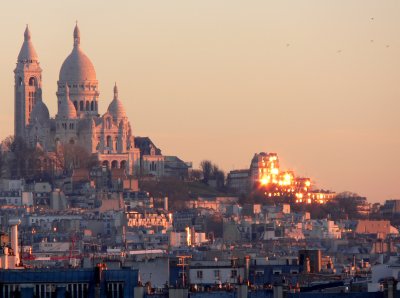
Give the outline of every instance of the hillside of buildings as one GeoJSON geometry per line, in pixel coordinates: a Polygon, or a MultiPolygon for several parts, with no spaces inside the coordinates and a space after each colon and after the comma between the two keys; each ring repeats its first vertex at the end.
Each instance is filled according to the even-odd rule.
{"type": "MultiPolygon", "coordinates": [[[[45,164],[46,155],[40,146],[30,147],[18,139],[8,138],[2,144],[0,152],[0,216],[2,245],[0,256],[0,267],[4,269],[25,269],[27,276],[19,275],[22,281],[37,269],[49,268],[55,272],[69,268],[89,271],[98,263],[113,270],[122,270],[119,274],[139,274],[150,293],[172,293],[174,289],[188,287],[191,294],[209,292],[222,295],[246,285],[245,290],[264,296],[273,293],[273,285],[282,285],[282,291],[340,291],[356,292],[361,290],[351,283],[356,278],[363,288],[375,290],[385,286],[385,279],[370,280],[374,274],[381,278],[394,273],[400,246],[400,200],[389,200],[382,204],[370,204],[366,198],[350,192],[340,193],[319,189],[311,179],[280,168],[278,154],[261,152],[254,155],[248,168],[225,173],[213,162],[204,160],[196,170],[174,158],[167,171],[160,171],[144,161],[137,175],[129,175],[122,169],[101,164],[83,149],[75,145],[61,146],[52,160],[57,164],[45,164]],[[21,233],[17,237],[15,231],[19,224],[21,233]]],[[[142,284],[135,279],[135,285],[140,288],[142,284]]],[[[15,291],[19,291],[19,285],[13,285],[15,291]]]]}
{"type": "MultiPolygon", "coordinates": [[[[378,207],[368,204],[367,199],[356,194],[349,192],[339,194],[326,190],[320,190],[312,186],[308,178],[296,178],[293,172],[286,171],[274,172],[279,170],[279,161],[274,153],[270,156],[256,155],[261,160],[252,160],[250,169],[232,171],[227,174],[211,161],[205,160],[201,163],[198,169],[186,169],[186,173],[179,169],[179,175],[159,175],[145,170],[138,175],[134,176],[114,172],[115,178],[127,177],[138,180],[138,188],[149,193],[153,197],[169,197],[170,208],[174,210],[181,210],[186,208],[185,202],[196,198],[237,197],[240,204],[265,204],[273,206],[284,203],[290,204],[294,211],[309,212],[313,218],[329,218],[333,219],[360,218],[375,218],[378,207]],[[255,181],[252,176],[253,168],[267,170],[258,175],[255,181]],[[308,202],[301,199],[308,194],[308,202]],[[264,161],[268,156],[268,162],[264,161]],[[267,180],[272,182],[265,184],[267,180]]],[[[90,180],[90,171],[103,168],[99,162],[81,146],[67,144],[59,147],[58,153],[53,158],[53,164],[45,166],[41,161],[45,161],[45,153],[40,146],[30,147],[20,138],[8,137],[1,142],[0,159],[0,178],[7,179],[23,179],[29,182],[46,182],[57,185],[66,178],[76,176],[72,179],[90,180]],[[83,174],[84,177],[76,177],[83,174]]],[[[391,217],[390,220],[396,224],[400,221],[397,217],[391,217]]],[[[106,181],[106,185],[112,185],[113,181],[106,181]]],[[[106,177],[110,180],[114,177],[106,177]]]]}

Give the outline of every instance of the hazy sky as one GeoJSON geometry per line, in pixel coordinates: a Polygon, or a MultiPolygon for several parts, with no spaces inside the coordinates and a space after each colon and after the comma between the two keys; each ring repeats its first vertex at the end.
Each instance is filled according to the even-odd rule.
{"type": "Polygon", "coordinates": [[[164,154],[178,156],[197,165],[203,159],[210,159],[226,170],[247,168],[255,151],[277,152],[284,167],[295,170],[298,174],[311,177],[321,188],[339,191],[349,190],[367,196],[371,202],[400,197],[399,176],[400,156],[400,0],[269,1],[202,0],[118,1],[20,1],[0,1],[1,54],[0,59],[0,138],[13,133],[13,71],[22,42],[25,24],[29,23],[33,41],[43,69],[43,98],[53,116],[56,112],[56,85],[61,64],[72,49],[72,34],[76,19],[79,23],[82,47],[95,65],[100,91],[100,112],[105,112],[112,97],[112,88],[115,80],[136,136],[150,136],[164,154]]]}

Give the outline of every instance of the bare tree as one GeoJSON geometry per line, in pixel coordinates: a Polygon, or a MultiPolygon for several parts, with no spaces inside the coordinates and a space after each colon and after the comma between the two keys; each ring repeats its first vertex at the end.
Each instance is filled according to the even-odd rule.
{"type": "Polygon", "coordinates": [[[208,184],[209,180],[213,179],[214,181],[215,179],[217,189],[221,190],[224,188],[225,182],[225,173],[215,164],[208,160],[204,160],[200,163],[200,167],[203,174],[203,181],[208,184]]]}
{"type": "Polygon", "coordinates": [[[13,178],[22,178],[27,177],[28,163],[31,159],[32,155],[32,152],[23,139],[19,137],[8,137],[5,141],[7,146],[9,146],[11,157],[9,161],[10,173],[13,178]]]}
{"type": "Polygon", "coordinates": [[[211,177],[213,166],[211,161],[207,160],[203,160],[200,164],[200,167],[203,173],[203,180],[205,183],[209,183],[208,182],[211,177]]]}
{"type": "Polygon", "coordinates": [[[203,172],[201,170],[197,169],[192,169],[189,173],[189,179],[193,181],[201,181],[199,180],[203,179],[203,172]]]}
{"type": "Polygon", "coordinates": [[[57,147],[56,162],[59,169],[61,169],[64,174],[71,174],[74,169],[79,168],[83,168],[90,169],[98,165],[98,161],[96,157],[87,151],[84,147],[74,144],[63,144],[57,147]]]}

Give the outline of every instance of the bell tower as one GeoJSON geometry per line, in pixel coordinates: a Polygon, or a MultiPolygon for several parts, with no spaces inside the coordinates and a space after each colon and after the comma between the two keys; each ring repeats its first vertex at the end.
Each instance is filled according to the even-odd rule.
{"type": "Polygon", "coordinates": [[[25,138],[25,128],[30,122],[30,114],[35,104],[38,97],[38,93],[41,92],[42,78],[42,70],[39,65],[38,56],[31,40],[31,34],[27,25],[24,35],[24,41],[18,56],[16,67],[14,71],[15,83],[15,90],[14,133],[15,137],[21,137],[25,138]]]}

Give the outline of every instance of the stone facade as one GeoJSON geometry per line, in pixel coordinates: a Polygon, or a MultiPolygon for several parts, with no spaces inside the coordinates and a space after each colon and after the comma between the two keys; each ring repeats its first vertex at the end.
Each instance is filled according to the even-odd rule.
{"type": "MultiPolygon", "coordinates": [[[[124,168],[128,174],[133,174],[140,169],[140,150],[136,148],[133,132],[122,103],[118,96],[118,90],[115,84],[114,89],[114,97],[105,113],[101,116],[98,111],[99,103],[99,90],[94,67],[90,60],[81,49],[79,29],[76,25],[73,35],[73,48],[71,53],[65,60],[61,68],[57,85],[57,101],[58,111],[54,118],[50,117],[48,109],[42,98],[42,72],[37,54],[33,46],[30,32],[27,26],[24,35],[24,42],[20,51],[15,72],[15,136],[23,138],[31,146],[39,146],[46,152],[55,152],[60,144],[75,144],[85,148],[87,152],[97,156],[101,164],[114,168],[124,168]]],[[[163,158],[157,158],[156,162],[161,163],[163,158]]],[[[158,164],[156,168],[162,168],[162,164],[158,164]]]]}

